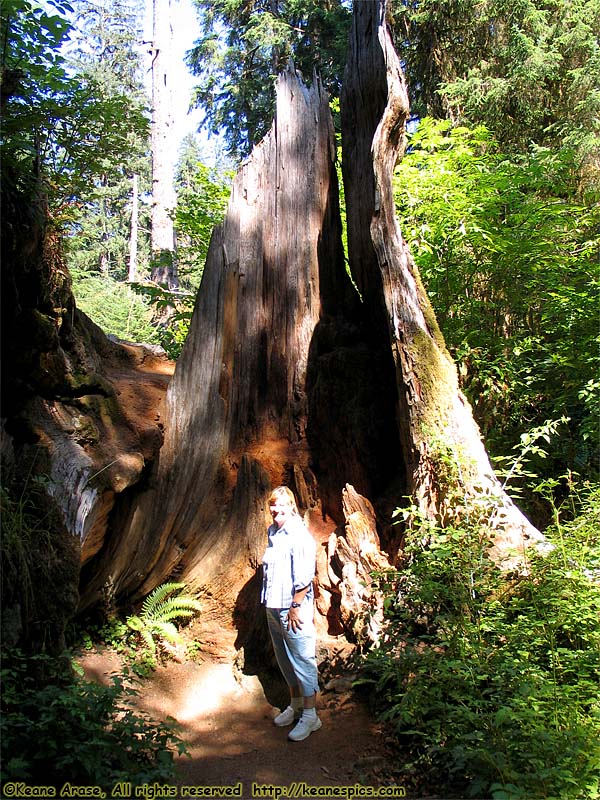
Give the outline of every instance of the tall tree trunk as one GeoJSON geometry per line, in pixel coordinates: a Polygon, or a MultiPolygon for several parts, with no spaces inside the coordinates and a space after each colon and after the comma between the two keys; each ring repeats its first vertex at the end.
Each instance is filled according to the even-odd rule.
{"type": "Polygon", "coordinates": [[[139,218],[139,201],[138,174],[132,175],[132,208],[130,228],[129,249],[128,281],[133,282],[137,281],[137,260],[138,240],[139,218]]]}
{"type": "Polygon", "coordinates": [[[405,123],[409,114],[408,97],[404,77],[386,20],[387,0],[365,0],[354,4],[353,23],[341,101],[343,144],[343,171],[346,200],[350,267],[374,329],[388,342],[395,372],[398,425],[406,471],[407,488],[422,513],[433,519],[458,518],[479,509],[496,537],[496,546],[503,551],[523,545],[523,541],[540,539],[540,535],[509,499],[494,475],[467,400],[459,390],[457,372],[445,344],[416,267],[402,235],[396,218],[392,181],[393,171],[405,148],[405,123]],[[453,456],[458,473],[453,473],[447,456],[453,456]]]}
{"type": "Polygon", "coordinates": [[[172,91],[170,69],[172,29],[171,25],[170,0],[153,0],[152,96],[152,200],[151,231],[152,279],[159,284],[175,289],[178,285],[174,243],[173,222],[171,216],[174,205],[172,152],[173,154],[173,122],[171,106],[171,97],[172,91]]]}
{"type": "MultiPolygon", "coordinates": [[[[99,201],[99,215],[100,237],[98,259],[98,267],[99,271],[103,277],[109,277],[110,267],[110,259],[106,201],[103,195],[99,201]]],[[[107,183],[106,176],[101,176],[100,181],[101,190],[105,190],[107,183]]]]}

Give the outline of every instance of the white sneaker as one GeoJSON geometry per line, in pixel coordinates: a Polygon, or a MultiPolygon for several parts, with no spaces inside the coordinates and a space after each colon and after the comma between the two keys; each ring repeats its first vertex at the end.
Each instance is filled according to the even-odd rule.
{"type": "Polygon", "coordinates": [[[275,717],[273,721],[276,726],[281,727],[287,726],[292,724],[299,719],[301,714],[301,710],[295,711],[290,704],[285,710],[275,717]]]}
{"type": "Polygon", "coordinates": [[[318,716],[310,717],[303,715],[298,722],[296,726],[292,729],[288,735],[288,738],[293,741],[301,741],[307,738],[313,732],[318,730],[322,727],[322,723],[318,716]]]}

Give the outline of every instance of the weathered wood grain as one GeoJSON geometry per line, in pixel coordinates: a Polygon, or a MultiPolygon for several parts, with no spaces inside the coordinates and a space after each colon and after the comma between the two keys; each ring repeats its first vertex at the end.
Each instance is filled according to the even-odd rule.
{"type": "Polygon", "coordinates": [[[327,97],[317,78],[309,89],[291,67],[278,79],[276,116],[271,130],[237,174],[224,223],[214,231],[187,342],[169,388],[165,425],[165,440],[151,485],[133,509],[127,532],[127,544],[114,550],[89,587],[90,597],[96,593],[104,572],[117,576],[115,592],[146,591],[172,573],[234,600],[237,591],[251,576],[262,555],[267,520],[265,502],[270,486],[289,481],[313,506],[318,503],[316,482],[311,469],[306,433],[308,407],[306,380],[311,341],[322,311],[320,284],[323,274],[334,292],[341,283],[350,284],[343,265],[334,160],[335,154],[332,121],[327,97]],[[330,244],[332,224],[337,235],[338,265],[327,263],[336,247],[330,244]]]}
{"type": "Polygon", "coordinates": [[[541,537],[537,531],[511,502],[493,472],[468,402],[459,389],[457,371],[446,348],[433,311],[396,218],[392,182],[393,170],[405,147],[405,125],[409,112],[405,81],[386,20],[387,0],[365,0],[354,4],[353,23],[341,102],[344,159],[343,168],[347,213],[350,268],[363,297],[365,312],[381,341],[387,340],[395,374],[398,429],[406,472],[406,488],[426,515],[440,519],[464,516],[473,503],[483,514],[482,520],[490,526],[499,556],[541,537]],[[461,471],[460,479],[444,481],[443,451],[454,452],[461,471]]]}

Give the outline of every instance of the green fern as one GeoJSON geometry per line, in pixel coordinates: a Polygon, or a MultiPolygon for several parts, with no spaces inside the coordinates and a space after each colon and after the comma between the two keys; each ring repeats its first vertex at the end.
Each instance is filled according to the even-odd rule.
{"type": "Polygon", "coordinates": [[[156,587],[143,603],[139,615],[130,615],[126,621],[128,626],[139,635],[141,640],[153,655],[156,651],[157,641],[167,641],[174,645],[180,644],[183,640],[173,620],[192,617],[201,610],[201,604],[197,599],[181,593],[186,584],[171,582],[156,587]]]}

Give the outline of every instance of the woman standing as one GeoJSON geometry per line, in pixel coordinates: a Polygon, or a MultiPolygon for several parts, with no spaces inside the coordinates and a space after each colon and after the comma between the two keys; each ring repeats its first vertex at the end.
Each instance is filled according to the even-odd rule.
{"type": "Polygon", "coordinates": [[[314,624],[313,581],[315,573],[316,545],[299,514],[293,493],[288,487],[280,486],[273,490],[268,501],[273,522],[268,529],[268,544],[263,559],[263,585],[261,599],[266,608],[268,626],[278,664],[290,690],[290,705],[273,720],[276,726],[285,726],[297,723],[287,736],[291,741],[301,741],[323,726],[316,712],[316,697],[318,689],[318,674],[316,660],[316,632],[314,624]]]}

